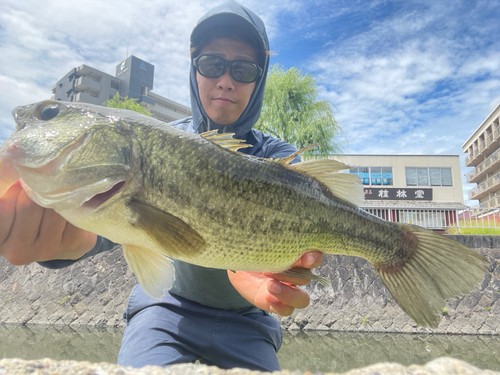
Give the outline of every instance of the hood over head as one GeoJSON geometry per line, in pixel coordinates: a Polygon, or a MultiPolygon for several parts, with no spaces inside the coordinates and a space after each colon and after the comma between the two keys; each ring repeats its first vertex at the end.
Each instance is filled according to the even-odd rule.
{"type": "MultiPolygon", "coordinates": [[[[230,0],[208,11],[198,22],[191,35],[191,47],[197,46],[204,35],[209,29],[219,26],[236,26],[248,33],[248,38],[252,41],[254,46],[262,51],[269,51],[269,44],[264,24],[262,20],[253,12],[235,1],[230,0]]],[[[210,120],[210,129],[224,129],[223,131],[236,133],[236,137],[243,138],[252,128],[259,118],[263,102],[266,78],[269,66],[269,55],[264,53],[264,59],[258,63],[263,70],[263,74],[257,79],[254,91],[246,108],[238,119],[234,123],[227,125],[220,125],[209,119],[201,103],[196,78],[196,69],[192,63],[190,71],[190,88],[191,104],[193,116],[193,126],[198,132],[202,132],[208,129],[207,121],[210,120]]],[[[193,53],[191,60],[196,57],[193,53]]]]}

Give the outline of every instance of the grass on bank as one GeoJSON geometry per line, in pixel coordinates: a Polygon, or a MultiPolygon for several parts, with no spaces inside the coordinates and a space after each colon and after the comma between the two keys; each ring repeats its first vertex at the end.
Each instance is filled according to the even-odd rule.
{"type": "MultiPolygon", "coordinates": [[[[460,234],[469,235],[500,235],[500,228],[460,228],[460,234]]],[[[445,233],[448,234],[458,234],[458,228],[456,227],[450,227],[446,229],[445,233]]]]}
{"type": "MultiPolygon", "coordinates": [[[[459,222],[460,230],[460,234],[475,235],[500,235],[500,224],[497,217],[494,218],[481,220],[481,219],[476,220],[472,219],[460,219],[459,222]]],[[[458,227],[448,227],[445,232],[447,234],[458,234],[458,227]]]]}

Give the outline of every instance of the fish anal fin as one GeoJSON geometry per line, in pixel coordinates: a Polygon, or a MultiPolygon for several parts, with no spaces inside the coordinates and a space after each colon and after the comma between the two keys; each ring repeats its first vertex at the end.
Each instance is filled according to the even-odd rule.
{"type": "Polygon", "coordinates": [[[313,274],[311,270],[307,268],[299,267],[294,267],[280,273],[288,276],[295,277],[305,279],[316,280],[321,284],[326,287],[330,286],[331,284],[330,280],[327,279],[317,275],[313,274]]]}
{"type": "Polygon", "coordinates": [[[342,170],[351,168],[345,164],[335,160],[329,159],[322,159],[318,160],[312,160],[294,164],[288,167],[310,176],[316,179],[325,185],[330,190],[333,195],[353,204],[357,206],[361,205],[364,200],[364,189],[360,179],[357,175],[348,173],[333,173],[342,170]]]}
{"type": "Polygon", "coordinates": [[[130,200],[127,205],[137,214],[137,220],[132,224],[137,228],[147,234],[159,247],[164,249],[164,255],[175,258],[181,255],[188,257],[192,257],[198,255],[206,249],[206,243],[199,233],[193,229],[186,223],[173,215],[142,202],[135,200],[130,200]]]}
{"type": "Polygon", "coordinates": [[[403,254],[403,258],[390,264],[374,264],[374,268],[402,310],[420,325],[434,328],[438,326],[446,300],[465,295],[473,291],[483,280],[488,262],[486,258],[482,256],[475,251],[443,235],[414,225],[404,224],[399,224],[403,230],[403,248],[397,252],[403,254]]]}
{"type": "Polygon", "coordinates": [[[172,260],[162,254],[149,249],[144,248],[132,245],[123,244],[122,247],[125,259],[131,270],[136,276],[140,285],[145,292],[153,298],[160,299],[164,294],[164,290],[170,290],[175,279],[175,271],[172,260]]]}
{"type": "Polygon", "coordinates": [[[236,151],[242,148],[253,147],[249,144],[244,144],[245,140],[237,139],[233,138],[234,133],[218,133],[218,130],[214,130],[202,133],[201,132],[200,136],[222,147],[232,151],[236,151]]]}

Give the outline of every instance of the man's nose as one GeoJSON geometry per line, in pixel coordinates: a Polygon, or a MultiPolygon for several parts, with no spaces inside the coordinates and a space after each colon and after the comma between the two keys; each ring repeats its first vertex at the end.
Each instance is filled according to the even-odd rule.
{"type": "Polygon", "coordinates": [[[235,88],[235,84],[233,79],[230,74],[230,69],[226,68],[224,73],[219,79],[217,86],[222,89],[227,90],[234,90],[235,88]]]}

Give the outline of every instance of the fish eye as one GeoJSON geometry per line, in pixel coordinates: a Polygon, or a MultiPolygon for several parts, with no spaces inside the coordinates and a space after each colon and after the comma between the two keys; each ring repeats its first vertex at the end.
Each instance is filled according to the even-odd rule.
{"type": "Polygon", "coordinates": [[[38,118],[41,120],[46,121],[50,120],[56,117],[59,113],[59,106],[56,104],[49,104],[51,105],[47,105],[40,110],[38,118]]]}

